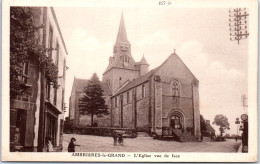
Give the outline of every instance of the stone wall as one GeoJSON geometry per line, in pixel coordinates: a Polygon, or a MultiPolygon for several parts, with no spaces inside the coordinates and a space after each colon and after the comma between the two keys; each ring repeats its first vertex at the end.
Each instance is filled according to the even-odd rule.
{"type": "Polygon", "coordinates": [[[135,124],[135,111],[136,109],[136,120],[137,128],[141,130],[148,129],[149,119],[149,83],[147,82],[145,83],[140,85],[115,97],[112,98],[112,104],[113,102],[112,109],[112,122],[113,122],[112,126],[115,127],[121,127],[121,122],[123,122],[123,127],[130,128],[134,128],[135,124]],[[136,91],[136,108],[135,110],[134,107],[133,93],[133,89],[137,90],[136,91]],[[142,97],[142,88],[144,85],[145,89],[144,97],[142,97]],[[121,98],[124,99],[122,103],[123,107],[121,107],[121,98]],[[115,100],[117,100],[117,105],[115,108],[115,100]],[[129,94],[128,102],[127,100],[127,94],[129,94]],[[122,116],[123,120],[120,120],[122,116]],[[120,115],[123,114],[123,116],[120,115]]]}
{"type": "Polygon", "coordinates": [[[126,128],[134,128],[134,113],[132,105],[132,103],[130,103],[128,104],[123,106],[123,127],[126,128]]]}
{"type": "Polygon", "coordinates": [[[196,134],[200,134],[199,121],[199,94],[198,87],[192,87],[192,83],[195,82],[199,83],[191,72],[180,59],[177,55],[171,55],[166,61],[158,70],[154,75],[152,79],[151,87],[152,91],[151,90],[151,95],[155,97],[150,103],[152,108],[152,131],[158,131],[160,124],[164,127],[170,127],[170,117],[173,112],[177,112],[181,114],[184,118],[183,123],[185,128],[190,127],[194,128],[196,134]],[[178,82],[178,91],[179,89],[178,95],[174,97],[172,92],[172,85],[173,81],[178,82]],[[161,84],[162,96],[162,113],[160,110],[158,103],[160,99],[160,88],[159,84],[161,84]],[[160,82],[153,81],[155,76],[160,76],[160,82]]]}
{"type": "Polygon", "coordinates": [[[111,82],[111,86],[112,94],[114,94],[118,88],[128,80],[132,81],[134,79],[139,77],[139,71],[125,69],[121,69],[113,68],[113,69],[105,73],[103,77],[103,81],[107,81],[109,78],[111,82]]]}
{"type": "Polygon", "coordinates": [[[148,129],[148,125],[149,117],[148,119],[149,109],[149,98],[148,96],[138,101],[137,102],[137,129],[140,131],[147,131],[148,129]]]}
{"type": "Polygon", "coordinates": [[[162,102],[163,106],[162,117],[168,119],[164,119],[163,126],[169,127],[170,125],[170,121],[169,123],[170,117],[169,119],[170,115],[168,115],[174,111],[178,111],[182,113],[183,113],[185,121],[184,122],[184,128],[191,127],[193,128],[193,114],[192,94],[192,90],[191,86],[185,85],[179,85],[180,95],[177,97],[172,96],[170,90],[171,92],[171,87],[170,83],[162,83],[163,93],[163,99],[162,97],[163,104],[162,102]]]}

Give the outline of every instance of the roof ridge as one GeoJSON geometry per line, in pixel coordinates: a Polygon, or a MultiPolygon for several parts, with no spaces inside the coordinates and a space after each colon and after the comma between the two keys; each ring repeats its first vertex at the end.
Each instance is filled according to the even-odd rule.
{"type": "Polygon", "coordinates": [[[122,93],[135,87],[136,86],[137,86],[149,80],[150,77],[157,71],[159,67],[156,67],[145,74],[141,76],[137,77],[139,78],[134,79],[128,83],[123,87],[117,90],[115,94],[112,96],[115,96],[122,93]],[[133,83],[137,82],[136,83],[136,84],[133,83]]]}

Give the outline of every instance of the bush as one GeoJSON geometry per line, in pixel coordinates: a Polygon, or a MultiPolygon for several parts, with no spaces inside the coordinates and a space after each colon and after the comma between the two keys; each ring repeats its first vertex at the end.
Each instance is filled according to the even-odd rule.
{"type": "Polygon", "coordinates": [[[216,142],[222,142],[226,141],[224,137],[222,136],[217,136],[215,139],[216,142]]]}
{"type": "Polygon", "coordinates": [[[202,136],[207,137],[211,137],[211,133],[208,131],[201,131],[202,136]]]}

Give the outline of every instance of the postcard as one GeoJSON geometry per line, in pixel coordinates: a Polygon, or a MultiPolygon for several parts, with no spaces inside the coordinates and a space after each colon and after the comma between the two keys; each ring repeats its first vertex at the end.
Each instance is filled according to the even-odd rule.
{"type": "Polygon", "coordinates": [[[109,0],[63,0],[56,1],[40,0],[3,0],[2,78],[2,161],[43,161],[78,162],[256,162],[258,158],[257,98],[258,46],[257,32],[258,26],[258,4],[256,0],[219,1],[171,0],[133,0],[129,1],[109,0]]]}

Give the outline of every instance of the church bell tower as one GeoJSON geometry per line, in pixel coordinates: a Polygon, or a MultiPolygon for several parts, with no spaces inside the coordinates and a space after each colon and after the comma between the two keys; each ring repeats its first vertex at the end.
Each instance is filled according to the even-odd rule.
{"type": "MultiPolygon", "coordinates": [[[[124,19],[123,12],[122,12],[119,28],[117,36],[116,42],[114,46],[114,52],[113,50],[114,56],[120,56],[121,58],[125,56],[131,57],[131,45],[127,38],[127,36],[126,32],[124,19]]],[[[123,61],[123,65],[126,66],[127,60],[125,61],[123,61]]]]}
{"type": "Polygon", "coordinates": [[[127,38],[127,35],[125,25],[123,11],[122,13],[117,36],[116,41],[113,48],[113,56],[109,58],[109,64],[107,68],[103,74],[103,81],[107,82],[112,92],[113,95],[119,87],[120,88],[124,83],[125,83],[129,80],[131,81],[139,76],[139,67],[137,67],[136,63],[131,54],[131,45],[127,38]]]}

